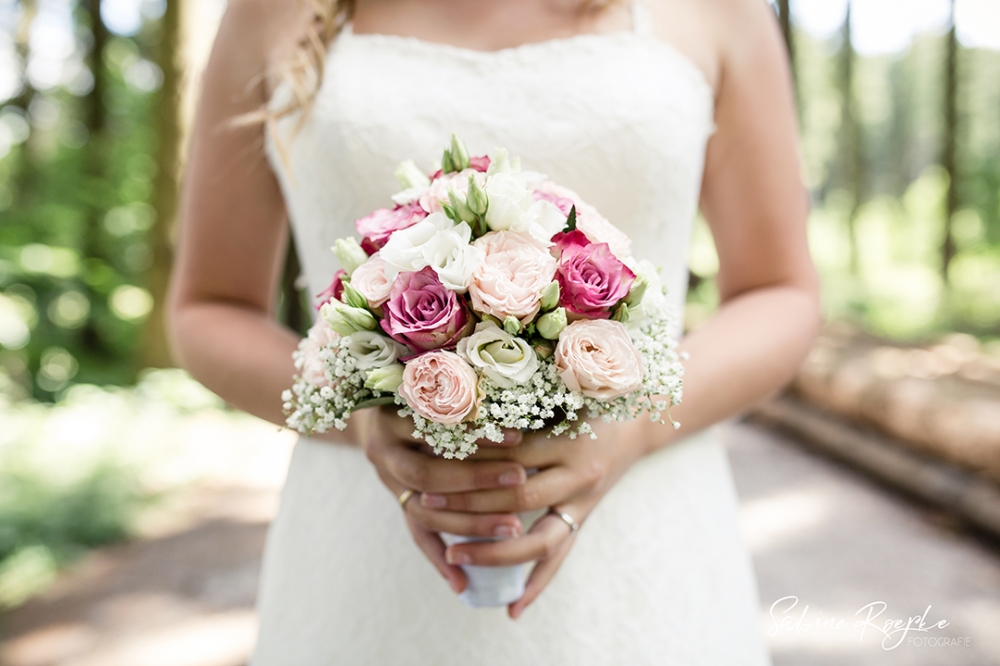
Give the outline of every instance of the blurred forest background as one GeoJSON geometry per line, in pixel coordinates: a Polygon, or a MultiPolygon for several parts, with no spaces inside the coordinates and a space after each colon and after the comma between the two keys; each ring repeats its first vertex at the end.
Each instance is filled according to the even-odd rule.
{"type": "MultiPolygon", "coordinates": [[[[82,549],[126,535],[133,509],[150,495],[108,439],[138,443],[149,404],[167,405],[171,419],[192,409],[220,405],[171,367],[163,330],[163,296],[170,270],[178,185],[198,78],[224,5],[220,0],[0,0],[0,606],[16,604],[82,549]],[[52,444],[66,441],[67,433],[108,433],[87,438],[73,453],[52,444]],[[52,468],[72,467],[73,473],[53,478],[52,468]]],[[[794,66],[802,135],[803,167],[814,205],[810,223],[811,244],[824,281],[825,312],[882,338],[903,343],[929,341],[957,331],[974,337],[984,349],[1000,350],[1000,3],[997,0],[780,0],[775,5],[794,66]]],[[[718,266],[706,226],[699,224],[692,249],[692,287],[688,313],[691,322],[705,318],[717,302],[712,276],[718,266]]],[[[295,256],[288,257],[281,316],[295,329],[307,324],[309,297],[295,291],[295,256]]]]}

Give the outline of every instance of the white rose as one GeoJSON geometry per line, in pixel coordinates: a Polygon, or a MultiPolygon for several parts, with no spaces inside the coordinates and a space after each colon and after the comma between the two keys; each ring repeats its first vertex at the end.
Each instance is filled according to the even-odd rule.
{"type": "Polygon", "coordinates": [[[385,336],[373,331],[359,331],[350,335],[346,348],[356,361],[358,369],[364,370],[387,366],[396,362],[399,357],[405,355],[408,351],[404,346],[385,336]]]}
{"type": "Polygon", "coordinates": [[[461,293],[467,292],[472,279],[472,275],[484,258],[485,254],[480,248],[470,244],[472,232],[468,224],[462,223],[437,232],[423,247],[423,257],[427,264],[434,268],[441,282],[446,288],[461,293]]]}
{"type": "Polygon", "coordinates": [[[502,388],[512,388],[519,384],[523,384],[531,378],[539,366],[537,355],[526,340],[510,334],[489,321],[478,324],[473,334],[459,341],[456,352],[502,388]]]}
{"type": "Polygon", "coordinates": [[[488,198],[488,207],[485,218],[490,230],[499,231],[511,230],[518,231],[526,230],[528,212],[534,202],[532,192],[527,186],[527,181],[521,174],[511,171],[506,171],[487,177],[484,187],[488,198]]]}
{"type": "Polygon", "coordinates": [[[365,297],[371,307],[378,307],[388,300],[393,282],[386,278],[386,263],[380,253],[376,253],[354,271],[351,277],[351,284],[361,295],[365,297]]]}
{"type": "Polygon", "coordinates": [[[397,273],[405,271],[418,271],[428,265],[423,253],[423,247],[438,231],[451,227],[453,223],[442,213],[432,213],[416,224],[408,228],[394,232],[388,241],[379,253],[386,264],[386,278],[391,281],[395,279],[397,273]]]}

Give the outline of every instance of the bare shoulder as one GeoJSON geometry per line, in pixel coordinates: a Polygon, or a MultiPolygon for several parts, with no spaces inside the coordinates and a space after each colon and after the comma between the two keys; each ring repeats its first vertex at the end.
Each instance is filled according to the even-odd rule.
{"type": "Polygon", "coordinates": [[[654,34],[674,45],[700,68],[718,96],[725,76],[741,61],[746,61],[751,53],[772,48],[778,36],[773,10],[765,0],[646,0],[653,16],[654,34]]]}

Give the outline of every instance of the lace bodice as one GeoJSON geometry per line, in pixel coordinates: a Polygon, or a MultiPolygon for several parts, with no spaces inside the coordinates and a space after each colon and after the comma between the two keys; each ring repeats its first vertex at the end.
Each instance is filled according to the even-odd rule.
{"type": "MultiPolygon", "coordinates": [[[[473,155],[487,153],[500,144],[522,159],[523,167],[548,174],[554,180],[576,191],[631,237],[636,255],[662,267],[663,279],[677,305],[682,304],[686,287],[688,235],[696,212],[706,140],[713,131],[713,90],[698,67],[668,43],[651,34],[644,6],[635,4],[633,31],[578,35],[492,51],[480,51],[406,37],[376,34],[355,34],[349,24],[329,49],[324,80],[309,116],[296,137],[289,139],[295,117],[283,119],[278,128],[288,158],[283,160],[274,136],[268,136],[267,149],[284,193],[310,292],[315,295],[326,287],[336,267],[329,249],[336,238],[355,234],[352,222],[376,208],[386,206],[398,186],[393,175],[397,162],[410,157],[430,171],[454,131],[464,139],[473,155]]],[[[279,85],[271,102],[283,104],[290,91],[279,85]]]]}

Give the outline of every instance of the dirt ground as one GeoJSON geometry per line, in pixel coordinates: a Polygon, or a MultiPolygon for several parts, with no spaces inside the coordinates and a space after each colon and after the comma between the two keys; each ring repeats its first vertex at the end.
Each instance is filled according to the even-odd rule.
{"type": "MultiPolygon", "coordinates": [[[[776,666],[883,666],[980,666],[1000,663],[1000,550],[955,529],[948,521],[917,507],[848,470],[808,453],[786,439],[757,427],[738,424],[725,427],[730,456],[740,496],[744,533],[755,559],[761,598],[761,631],[768,634],[776,666]],[[886,603],[886,618],[919,616],[930,605],[929,618],[949,620],[948,629],[914,636],[935,639],[937,647],[909,642],[891,650],[871,631],[861,638],[852,626],[859,608],[877,601],[886,603]],[[847,618],[847,628],[835,629],[814,619],[847,618]],[[806,611],[805,622],[779,621],[800,616],[806,611]],[[960,640],[955,645],[940,646],[943,638],[960,640]],[[798,606],[785,613],[793,597],[798,606]]],[[[171,508],[147,519],[142,539],[97,551],[67,573],[47,592],[2,618],[1,665],[5,666],[239,666],[246,663],[254,642],[256,584],[268,521],[276,509],[281,476],[292,442],[278,436],[266,453],[272,474],[198,485],[185,492],[171,508]]]]}

